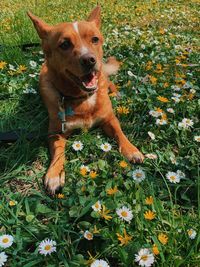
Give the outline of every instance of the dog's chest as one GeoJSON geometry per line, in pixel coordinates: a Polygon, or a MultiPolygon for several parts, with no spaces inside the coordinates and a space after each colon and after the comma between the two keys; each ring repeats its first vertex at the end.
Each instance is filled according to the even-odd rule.
{"type": "Polygon", "coordinates": [[[92,112],[94,109],[96,102],[96,94],[94,94],[80,105],[75,107],[74,105],[68,105],[66,106],[65,115],[65,121],[66,119],[65,126],[66,130],[71,130],[81,128],[90,128],[95,124],[96,120],[97,119],[93,116],[92,112]]]}

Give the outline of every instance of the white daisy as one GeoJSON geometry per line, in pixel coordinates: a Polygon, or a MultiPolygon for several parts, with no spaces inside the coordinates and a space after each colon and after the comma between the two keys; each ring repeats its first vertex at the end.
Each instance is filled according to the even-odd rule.
{"type": "Polygon", "coordinates": [[[193,229],[188,229],[187,232],[190,239],[195,239],[195,238],[197,234],[197,232],[193,229]]]}
{"type": "Polygon", "coordinates": [[[145,157],[151,159],[157,159],[157,155],[156,154],[148,153],[150,154],[145,154],[145,157]]]}
{"type": "Polygon", "coordinates": [[[83,143],[80,141],[74,141],[73,145],[72,146],[75,151],[81,151],[83,148],[83,143]]]}
{"type": "Polygon", "coordinates": [[[0,267],[4,265],[6,263],[8,256],[4,253],[6,252],[1,252],[0,255],[0,267]]]}
{"type": "Polygon", "coordinates": [[[92,267],[110,267],[106,261],[99,259],[101,260],[96,260],[89,266],[92,267]]]}
{"type": "Polygon", "coordinates": [[[148,134],[152,140],[155,140],[155,134],[149,131],[148,130],[148,134]]]}
{"type": "Polygon", "coordinates": [[[145,174],[143,170],[139,169],[136,169],[136,170],[132,172],[132,178],[138,183],[142,182],[145,178],[145,174]]]}
{"type": "Polygon", "coordinates": [[[174,109],[172,108],[167,108],[167,111],[170,113],[174,114],[174,109]]]}
{"type": "Polygon", "coordinates": [[[93,206],[92,204],[92,209],[95,211],[100,211],[102,207],[101,204],[100,200],[99,202],[98,200],[93,206]]]}
{"type": "Polygon", "coordinates": [[[194,122],[190,119],[185,118],[180,122],[178,123],[178,127],[186,129],[188,129],[193,126],[194,122]]]}
{"type": "Polygon", "coordinates": [[[181,178],[179,179],[185,178],[185,173],[181,172],[183,171],[177,170],[177,175],[181,178]]]}
{"type": "Polygon", "coordinates": [[[132,221],[133,216],[132,211],[128,208],[124,206],[121,208],[116,210],[117,215],[121,218],[119,219],[121,219],[130,223],[131,219],[132,221]]]}
{"type": "Polygon", "coordinates": [[[149,116],[150,115],[157,118],[158,117],[162,115],[162,112],[159,112],[154,110],[150,110],[149,112],[149,116]]]}
{"type": "Polygon", "coordinates": [[[45,255],[45,256],[49,254],[50,255],[51,253],[56,252],[56,242],[52,240],[48,239],[46,239],[42,241],[39,245],[39,246],[38,250],[40,254],[45,255]]]}
{"type": "Polygon", "coordinates": [[[109,143],[105,143],[101,145],[100,148],[105,152],[106,152],[110,151],[112,147],[111,146],[109,143]]]}
{"type": "Polygon", "coordinates": [[[197,142],[200,142],[200,136],[194,136],[194,140],[197,142]]]}
{"type": "Polygon", "coordinates": [[[196,92],[196,90],[194,89],[190,89],[190,93],[195,94],[196,92]]]}
{"type": "Polygon", "coordinates": [[[157,119],[156,122],[157,125],[166,125],[167,124],[167,120],[165,119],[157,119]]]}
{"type": "Polygon", "coordinates": [[[94,239],[93,238],[93,234],[87,230],[83,233],[85,234],[83,235],[85,239],[90,240],[94,239]]]}
{"type": "Polygon", "coordinates": [[[13,243],[14,239],[13,236],[9,235],[5,235],[7,234],[0,236],[0,247],[5,248],[6,248],[10,247],[13,243]]]}
{"type": "Polygon", "coordinates": [[[182,89],[176,85],[172,85],[171,88],[176,91],[180,91],[182,89]]]}
{"type": "Polygon", "coordinates": [[[34,68],[38,65],[37,64],[35,61],[31,60],[30,59],[29,64],[32,68],[34,68]]]}
{"type": "Polygon", "coordinates": [[[170,182],[175,183],[179,183],[180,181],[180,176],[175,172],[168,172],[166,175],[166,177],[170,182]]]}
{"type": "Polygon", "coordinates": [[[150,251],[149,249],[143,248],[145,249],[140,249],[138,253],[139,254],[135,254],[135,261],[138,262],[139,265],[141,266],[150,267],[154,262],[154,256],[150,251]]]}
{"type": "Polygon", "coordinates": [[[33,77],[32,78],[36,77],[36,74],[29,74],[29,77],[33,77]]]}
{"type": "Polygon", "coordinates": [[[177,97],[175,96],[170,98],[173,100],[174,100],[175,103],[179,103],[180,101],[180,97],[177,97]]]}

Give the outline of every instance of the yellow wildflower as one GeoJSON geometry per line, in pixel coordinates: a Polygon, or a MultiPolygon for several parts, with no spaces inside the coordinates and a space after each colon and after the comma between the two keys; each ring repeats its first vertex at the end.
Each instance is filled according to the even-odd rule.
{"type": "Polygon", "coordinates": [[[94,171],[90,171],[89,176],[93,179],[95,179],[97,175],[98,174],[94,171]]]}
{"type": "Polygon", "coordinates": [[[169,87],[169,83],[165,82],[163,86],[165,88],[169,87]]]}
{"type": "Polygon", "coordinates": [[[160,96],[158,96],[157,99],[162,102],[165,103],[169,102],[168,98],[160,96]]]}
{"type": "Polygon", "coordinates": [[[0,69],[4,69],[4,67],[5,67],[7,63],[4,61],[0,61],[0,69]]]}
{"type": "Polygon", "coordinates": [[[155,245],[157,244],[153,244],[152,249],[154,255],[159,255],[160,252],[159,251],[157,246],[155,245]]]}
{"type": "Polygon", "coordinates": [[[159,32],[162,36],[163,35],[165,34],[165,29],[161,28],[160,27],[159,32]]]}
{"type": "Polygon", "coordinates": [[[57,195],[58,200],[59,199],[64,199],[64,194],[60,193],[57,195]]]}
{"type": "Polygon", "coordinates": [[[102,218],[104,218],[106,220],[111,220],[112,218],[112,216],[108,215],[110,211],[111,210],[106,209],[105,205],[102,205],[102,210],[100,211],[99,212],[102,218]]]}
{"type": "Polygon", "coordinates": [[[118,189],[116,185],[114,188],[110,188],[106,190],[106,191],[108,195],[112,195],[116,193],[117,191],[118,193],[118,189]]]}
{"type": "Polygon", "coordinates": [[[98,230],[95,224],[93,231],[93,234],[99,234],[100,232],[99,228],[98,230]]]}
{"type": "Polygon", "coordinates": [[[152,61],[148,61],[146,65],[145,69],[148,70],[152,69],[152,61]]]}
{"type": "Polygon", "coordinates": [[[12,200],[9,201],[9,206],[14,206],[18,203],[16,201],[12,200]]]}
{"type": "Polygon", "coordinates": [[[157,84],[157,78],[153,76],[150,76],[149,74],[149,78],[151,82],[153,85],[157,84]]]}
{"type": "Polygon", "coordinates": [[[155,212],[154,212],[150,210],[149,210],[145,212],[144,215],[145,219],[148,220],[153,220],[156,216],[155,212]]]}
{"type": "Polygon", "coordinates": [[[125,114],[126,115],[130,112],[129,109],[129,108],[122,106],[118,106],[117,108],[117,112],[120,114],[125,114]]]}
{"type": "Polygon", "coordinates": [[[151,196],[147,197],[145,200],[145,204],[150,205],[152,205],[154,200],[153,201],[153,197],[151,196]]]}
{"type": "Polygon", "coordinates": [[[131,239],[132,241],[132,237],[130,236],[126,233],[126,229],[124,227],[124,236],[119,234],[120,233],[116,233],[117,237],[121,244],[120,245],[120,246],[127,245],[128,244],[131,239]]]}
{"type": "Polygon", "coordinates": [[[24,65],[19,65],[18,71],[16,72],[22,73],[20,72],[26,71],[27,67],[24,65]]]}
{"type": "Polygon", "coordinates": [[[164,245],[167,244],[168,240],[168,239],[167,235],[166,235],[162,233],[161,232],[158,236],[158,240],[164,245]]]}
{"type": "Polygon", "coordinates": [[[158,107],[159,108],[155,108],[155,111],[159,113],[163,113],[163,110],[162,109],[158,107]]]}
{"type": "Polygon", "coordinates": [[[120,167],[125,168],[128,166],[127,162],[126,162],[123,160],[124,161],[120,161],[119,164],[120,167]]]}
{"type": "Polygon", "coordinates": [[[80,170],[80,174],[83,176],[86,176],[87,172],[87,168],[86,167],[82,167],[80,170]]]}

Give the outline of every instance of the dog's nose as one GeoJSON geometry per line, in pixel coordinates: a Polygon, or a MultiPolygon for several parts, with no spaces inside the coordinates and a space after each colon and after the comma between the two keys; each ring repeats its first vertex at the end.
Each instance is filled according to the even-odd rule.
{"type": "Polygon", "coordinates": [[[88,68],[92,68],[96,63],[96,59],[95,57],[92,53],[88,53],[83,55],[80,57],[80,62],[82,66],[88,68]]]}

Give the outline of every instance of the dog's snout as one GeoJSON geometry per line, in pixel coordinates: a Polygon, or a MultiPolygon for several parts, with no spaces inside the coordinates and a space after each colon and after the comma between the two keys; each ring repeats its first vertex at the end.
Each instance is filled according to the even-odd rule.
{"type": "Polygon", "coordinates": [[[80,58],[80,62],[82,66],[88,68],[92,68],[96,63],[96,59],[94,55],[90,53],[89,53],[82,55],[80,58]]]}

